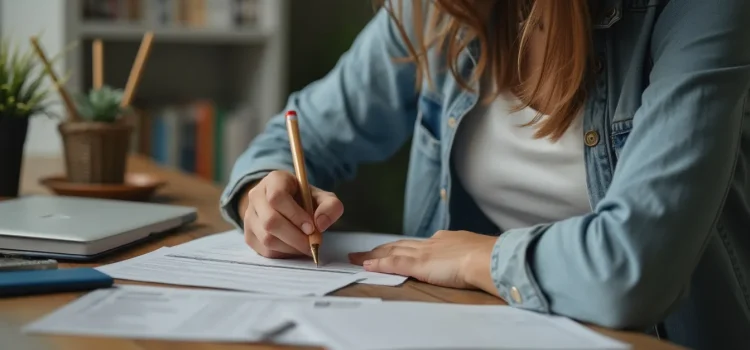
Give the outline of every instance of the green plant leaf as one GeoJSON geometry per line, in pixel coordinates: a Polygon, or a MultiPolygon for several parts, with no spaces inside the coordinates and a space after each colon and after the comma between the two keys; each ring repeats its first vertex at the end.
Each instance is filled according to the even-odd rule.
{"type": "MultiPolygon", "coordinates": [[[[0,43],[0,115],[14,117],[27,117],[38,114],[51,115],[49,108],[54,104],[47,103],[54,86],[44,84],[48,74],[40,59],[32,49],[21,50],[17,42],[12,42],[4,37],[0,43]]],[[[53,63],[63,57],[65,53],[75,47],[75,41],[59,52],[49,61],[53,63]]],[[[64,80],[69,80],[69,71],[64,80]]]]}
{"type": "Polygon", "coordinates": [[[21,99],[26,101],[30,101],[33,97],[39,93],[39,90],[44,81],[45,76],[42,74],[38,74],[25,88],[21,95],[21,99]]]}
{"type": "Polygon", "coordinates": [[[100,89],[92,89],[85,95],[79,95],[75,98],[79,114],[86,120],[102,122],[115,122],[125,113],[127,109],[121,107],[120,104],[123,94],[122,90],[118,89],[114,89],[108,86],[105,86],[100,89]]]}

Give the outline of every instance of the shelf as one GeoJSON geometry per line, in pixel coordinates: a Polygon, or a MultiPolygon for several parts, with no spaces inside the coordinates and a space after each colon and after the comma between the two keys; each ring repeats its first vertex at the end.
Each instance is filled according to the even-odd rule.
{"type": "Polygon", "coordinates": [[[193,43],[207,43],[211,44],[222,43],[245,44],[255,44],[264,43],[273,36],[268,32],[254,28],[214,28],[174,27],[159,27],[151,28],[142,24],[85,22],[79,28],[81,37],[92,39],[99,38],[104,40],[137,41],[141,39],[145,31],[152,30],[155,36],[154,40],[163,41],[193,43]]]}

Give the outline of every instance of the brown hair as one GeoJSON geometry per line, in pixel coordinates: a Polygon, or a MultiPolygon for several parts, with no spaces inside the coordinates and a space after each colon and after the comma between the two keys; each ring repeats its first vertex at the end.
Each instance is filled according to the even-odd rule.
{"type": "MultiPolygon", "coordinates": [[[[494,80],[494,88],[487,95],[489,101],[504,91],[512,91],[523,104],[517,108],[532,107],[541,113],[527,125],[537,124],[536,137],[549,137],[553,140],[558,139],[571,124],[585,104],[584,84],[590,55],[590,20],[588,0],[433,0],[429,18],[425,18],[424,2],[420,0],[405,0],[412,3],[412,19],[416,40],[409,40],[400,11],[403,0],[383,0],[376,2],[384,6],[395,21],[411,56],[406,58],[418,66],[418,87],[429,64],[426,54],[429,48],[435,47],[445,55],[451,74],[463,88],[472,91],[470,83],[479,81],[487,71],[494,80]],[[480,43],[480,53],[474,75],[467,81],[460,75],[458,66],[460,53],[475,39],[480,43]],[[536,28],[544,28],[544,49],[540,66],[529,67],[524,57],[528,49],[529,39],[536,28]],[[531,67],[536,71],[529,77],[523,76],[531,67]],[[549,118],[540,123],[541,114],[548,114],[549,118]]],[[[426,79],[431,84],[429,74],[426,79]]]]}

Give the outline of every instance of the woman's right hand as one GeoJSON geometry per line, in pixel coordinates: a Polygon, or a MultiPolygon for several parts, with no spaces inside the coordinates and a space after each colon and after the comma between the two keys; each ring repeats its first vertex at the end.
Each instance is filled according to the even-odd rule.
{"type": "Polygon", "coordinates": [[[309,215],[298,202],[299,185],[294,175],[285,171],[274,171],[269,174],[251,188],[241,200],[238,208],[240,213],[244,213],[244,233],[246,242],[251,248],[264,257],[273,258],[286,258],[311,254],[307,235],[311,234],[316,226],[321,233],[326,230],[342,216],[344,208],[342,203],[335,194],[311,186],[311,191],[313,198],[313,204],[316,209],[313,216],[309,215]]]}

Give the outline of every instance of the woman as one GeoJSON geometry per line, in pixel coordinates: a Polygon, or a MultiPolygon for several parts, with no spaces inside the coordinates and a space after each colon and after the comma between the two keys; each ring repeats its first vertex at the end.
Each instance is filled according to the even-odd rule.
{"type": "Polygon", "coordinates": [[[281,258],[307,253],[306,232],[328,229],[343,213],[343,204],[329,191],[337,181],[353,178],[358,164],[385,161],[411,137],[412,143],[406,197],[404,233],[431,239],[423,241],[406,240],[350,256],[368,270],[405,275],[436,285],[485,290],[520,308],[561,315],[608,327],[646,330],[663,321],[669,340],[698,349],[750,348],[750,236],[750,128],[747,99],[750,82],[750,33],[744,23],[750,15],[750,0],[538,0],[388,1],[329,75],[291,96],[287,108],[300,112],[300,126],[317,206],[314,216],[307,215],[294,200],[296,189],[283,115],[276,116],[236,164],[222,200],[223,215],[244,230],[248,245],[266,257],[281,258]]]}

